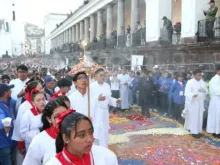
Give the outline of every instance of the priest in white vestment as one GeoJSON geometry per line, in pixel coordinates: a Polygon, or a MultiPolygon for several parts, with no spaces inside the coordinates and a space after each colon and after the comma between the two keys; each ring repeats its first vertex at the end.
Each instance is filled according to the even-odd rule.
{"type": "Polygon", "coordinates": [[[121,105],[121,109],[124,110],[129,109],[129,83],[132,81],[130,81],[131,79],[129,75],[125,73],[127,72],[123,69],[122,72],[122,74],[118,75],[118,79],[120,83],[120,93],[121,105]]]}
{"type": "Polygon", "coordinates": [[[202,80],[201,70],[195,70],[193,73],[194,78],[188,81],[186,85],[185,92],[186,101],[185,105],[188,111],[185,120],[185,129],[189,130],[191,133],[193,137],[198,138],[202,135],[199,134],[202,132],[203,116],[204,110],[205,112],[204,105],[204,101],[208,92],[206,83],[202,80]]]}
{"type": "Polygon", "coordinates": [[[208,114],[207,127],[207,131],[208,133],[212,133],[214,137],[219,138],[220,138],[220,65],[217,65],[216,68],[216,74],[211,80],[209,83],[210,102],[209,107],[208,114]]]}
{"type": "Polygon", "coordinates": [[[120,104],[120,100],[118,99],[113,98],[111,95],[112,95],[111,90],[109,84],[108,84],[104,82],[104,78],[105,74],[104,69],[100,68],[101,69],[97,69],[95,73],[96,79],[97,81],[91,84],[91,88],[90,86],[91,92],[91,98],[94,98],[99,101],[98,102],[94,108],[96,108],[92,110],[95,111],[93,122],[94,130],[94,137],[97,141],[98,139],[98,145],[108,148],[108,138],[110,126],[109,123],[109,105],[114,106],[112,107],[117,107],[118,104],[120,104]]]}

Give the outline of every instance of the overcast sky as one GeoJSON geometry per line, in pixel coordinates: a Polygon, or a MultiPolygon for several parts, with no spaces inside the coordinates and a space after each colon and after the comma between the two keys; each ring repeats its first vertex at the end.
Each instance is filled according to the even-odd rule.
{"type": "Polygon", "coordinates": [[[3,17],[7,17],[11,18],[12,5],[10,4],[14,3],[15,5],[15,9],[17,18],[15,18],[20,20],[18,21],[34,23],[42,27],[43,27],[44,15],[48,13],[69,13],[71,9],[73,11],[76,9],[81,5],[82,5],[84,0],[0,0],[0,19],[3,17]]]}

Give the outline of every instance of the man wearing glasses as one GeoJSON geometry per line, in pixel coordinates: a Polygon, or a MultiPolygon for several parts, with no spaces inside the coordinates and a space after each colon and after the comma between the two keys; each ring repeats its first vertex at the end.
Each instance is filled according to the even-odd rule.
{"type": "Polygon", "coordinates": [[[87,92],[88,82],[88,78],[85,72],[77,72],[73,77],[73,81],[77,89],[73,94],[69,96],[70,104],[71,104],[71,108],[76,110],[77,112],[85,115],[88,116],[88,96],[87,92]]]}
{"type": "Polygon", "coordinates": [[[17,79],[11,80],[11,83],[10,81],[9,85],[13,85],[15,86],[12,90],[12,92],[11,97],[16,100],[18,100],[16,99],[22,96],[19,95],[20,93],[24,88],[28,80],[29,80],[27,76],[28,72],[28,68],[24,65],[21,65],[17,67],[17,79]]]}

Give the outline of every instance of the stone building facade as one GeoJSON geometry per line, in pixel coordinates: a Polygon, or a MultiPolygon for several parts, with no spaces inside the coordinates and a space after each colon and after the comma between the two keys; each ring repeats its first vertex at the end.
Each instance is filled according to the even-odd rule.
{"type": "MultiPolygon", "coordinates": [[[[212,41],[206,42],[207,36],[203,32],[205,27],[203,21],[205,17],[201,9],[209,9],[208,0],[91,0],[79,9],[72,13],[70,17],[63,22],[45,39],[51,41],[51,54],[57,53],[63,56],[70,56],[76,64],[82,51],[78,44],[84,39],[89,43],[88,49],[91,53],[92,58],[97,62],[103,65],[130,65],[131,55],[144,55],[144,64],[148,65],[152,65],[156,64],[160,65],[198,63],[218,63],[220,59],[220,46],[218,40],[220,40],[220,35],[218,27],[220,23],[217,17],[215,23],[215,37],[212,41]],[[163,26],[163,17],[165,16],[171,20],[173,25],[180,21],[181,25],[181,32],[174,31],[172,37],[172,43],[169,43],[167,31],[163,26]]],[[[216,4],[220,9],[220,0],[216,0],[216,4]]],[[[219,11],[216,16],[219,16],[219,11]]]]}

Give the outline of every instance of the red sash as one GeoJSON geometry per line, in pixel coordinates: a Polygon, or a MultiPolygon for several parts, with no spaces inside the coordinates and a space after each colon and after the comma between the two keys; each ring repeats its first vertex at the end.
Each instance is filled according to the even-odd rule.
{"type": "Polygon", "coordinates": [[[30,109],[33,115],[36,116],[42,113],[42,112],[35,107],[33,107],[30,109]]]}
{"type": "Polygon", "coordinates": [[[46,132],[51,138],[56,139],[57,136],[59,132],[59,130],[53,126],[52,126],[44,131],[46,131],[46,132]]]}
{"type": "Polygon", "coordinates": [[[94,164],[94,160],[92,154],[93,153],[88,154],[84,154],[83,158],[81,159],[76,156],[75,156],[71,154],[64,148],[63,151],[57,154],[56,157],[61,163],[63,165],[96,165],[94,164]]]}

